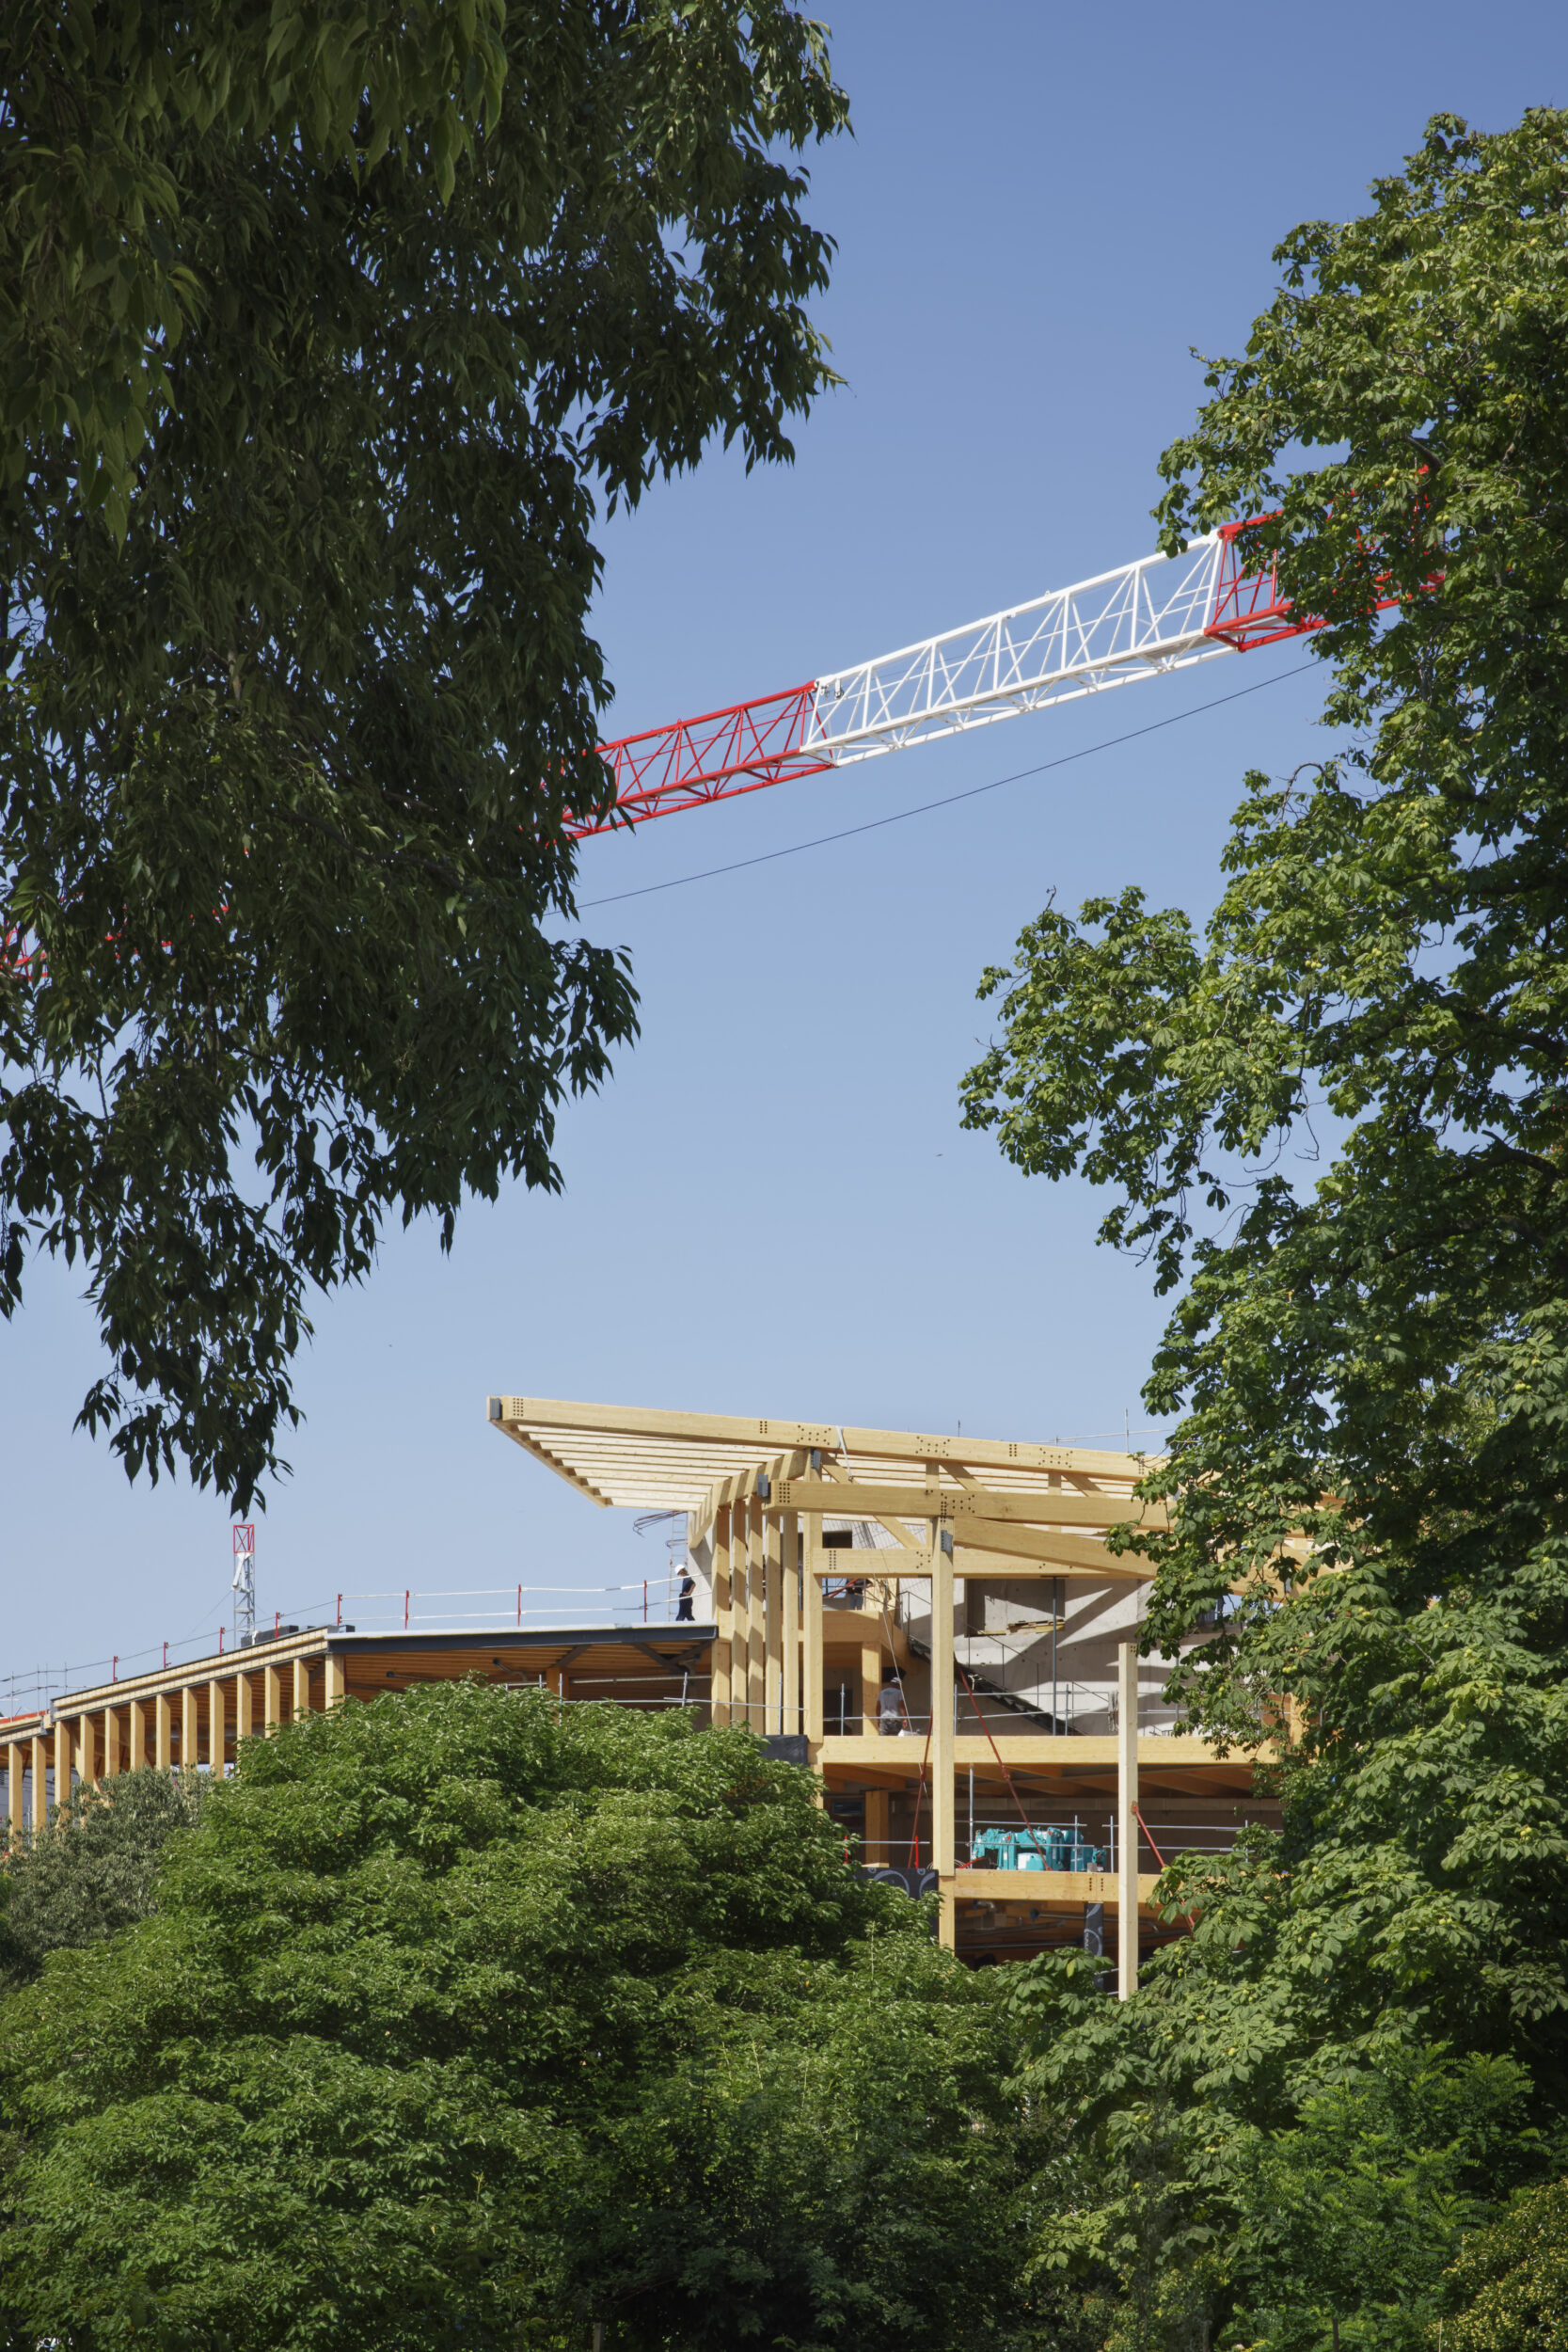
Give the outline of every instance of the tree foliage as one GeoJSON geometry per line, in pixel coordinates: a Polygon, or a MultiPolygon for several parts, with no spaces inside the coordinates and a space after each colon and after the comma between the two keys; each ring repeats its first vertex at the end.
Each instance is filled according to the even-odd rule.
{"type": "Polygon", "coordinates": [[[239,1777],[211,1790],[195,1831],[170,1847],[154,1912],[108,1943],[59,1957],[0,2007],[0,2091],[15,2128],[2,2284],[15,2334],[105,2347],[156,2340],[252,2345],[582,2343],[597,2319],[610,2345],[1007,2345],[1022,2327],[1006,2242],[1019,2158],[1006,2110],[1007,2043],[992,1987],[934,1947],[925,1916],[902,1896],[858,1881],[806,1778],[742,1732],[463,1686],[437,1686],[302,1722],[247,1749],[239,1777]]]}
{"type": "Polygon", "coordinates": [[[1057,1969],[1033,1988],[1067,2122],[1042,2240],[1100,2260],[1124,2341],[1196,2344],[1212,2324],[1248,2344],[1327,2345],[1338,2323],[1370,2344],[1414,2344],[1443,2306],[1438,2272],[1478,2211],[1465,2200],[1544,2169],[1568,2101],[1568,115],[1540,109],[1495,136],[1444,117],[1358,219],[1301,227],[1278,249],[1283,283],[1238,358],[1212,361],[1198,422],[1163,458],[1164,542],[1236,518],[1296,610],[1318,617],[1331,748],[1284,781],[1248,775],[1206,926],[1128,887],[1039,917],[981,987],[1001,1011],[994,1044],[964,1080],[964,1114],[1024,1170],[1109,1186],[1103,1240],[1145,1255],[1174,1308],[1144,1394],[1175,1432],[1143,1490],[1171,1502],[1169,1531],[1117,1537],[1153,1558],[1148,1646],[1199,1635],[1171,1682],[1196,1727],[1264,1763],[1284,1805],[1280,1834],[1250,1833],[1228,1857],[1179,1859],[1161,1885],[1169,1916],[1196,1923],[1117,2014],[1076,2009],[1057,1969]],[[1489,2116],[1508,2128],[1478,2171],[1475,2133],[1489,2116]]]}
{"type": "Polygon", "coordinates": [[[594,1087],[636,1024],[626,958],[572,936],[574,861],[562,817],[607,804],[596,717],[609,690],[586,620],[600,564],[591,535],[596,501],[634,502],[654,474],[690,465],[716,434],[757,462],[788,458],[787,422],[832,376],[804,304],[825,281],[831,242],[804,221],[799,151],[845,121],[818,29],[779,1],[592,0],[558,10],[497,0],[464,8],[90,1],[6,11],[0,35],[0,1311],[14,1311],[31,1251],[83,1259],[111,1365],[82,1408],[135,1472],[183,1461],[244,1506],[277,1457],[309,1291],[365,1274],[387,1216],[432,1213],[449,1245],[460,1199],[515,1178],[555,1186],[554,1112],[566,1091],[594,1087]]]}
{"type": "Polygon", "coordinates": [[[1467,2242],[1449,2275],[1460,2307],[1447,2327],[1456,2352],[1561,2352],[1568,2336],[1568,2181],[1559,2180],[1521,2194],[1508,2210],[1467,2242]]]}
{"type": "Polygon", "coordinates": [[[1135,1999],[1123,2007],[1095,1995],[1091,1967],[1081,1955],[1051,1955],[1017,1972],[1007,2002],[1023,2047],[1018,2088],[1037,2112],[1044,2156],[1033,2185],[1035,2217],[1026,2259],[1037,2293],[1051,2280],[1059,2305],[1110,2352],[1213,2344],[1249,2352],[1418,2352],[1453,2299],[1446,2274],[1468,2233],[1494,2222],[1510,2185],[1538,2173],[1548,2153],[1528,2121],[1531,2078],[1517,2060],[1433,2050],[1413,2030],[1391,2032],[1369,2062],[1264,2015],[1241,1972],[1227,1979],[1181,1945],[1159,1954],[1135,1999]]]}
{"type": "Polygon", "coordinates": [[[108,1937],[155,1909],[155,1875],[170,1835],[195,1821],[206,1783],[182,1783],[153,1769],[141,1769],[80,1791],[54,1811],[46,1828],[7,1847],[0,1886],[0,1979],[21,1980],[37,1975],[50,1951],[82,1947],[108,1937]]]}
{"type": "Polygon", "coordinates": [[[1338,2035],[1372,2034],[1395,2011],[1462,2048],[1518,2049],[1560,2100],[1568,2000],[1563,1740],[1568,1727],[1568,1202],[1562,1145],[1568,1052],[1568,398],[1559,360],[1568,319],[1568,116],[1541,110],[1497,136],[1442,119],[1362,218],[1299,229],[1279,249],[1284,283],[1239,359],[1214,362],[1198,425],[1166,453],[1165,536],[1247,514],[1293,606],[1324,621],[1313,644],[1333,679],[1325,714],[1342,747],[1282,785],[1251,775],[1225,855],[1225,887],[1205,932],[1131,890],[1089,903],[1077,922],[1050,907],[983,991],[1002,997],[1002,1035],[966,1081],[966,1115],[1023,1168],[1114,1186],[1106,1239],[1151,1252],[1164,1288],[1186,1279],[1146,1392],[1153,1411],[1182,1416],[1149,1490],[1174,1501],[1171,1533],[1139,1542],[1159,1566],[1148,1632],[1167,1648],[1231,1590],[1238,1597],[1180,1682],[1196,1722],[1254,1750],[1278,1726],[1277,1692],[1296,1698],[1283,1847],[1248,1880],[1246,1901],[1278,1921],[1275,1987],[1331,1987],[1338,2035]],[[1298,1180],[1298,1152],[1327,1161],[1314,1184],[1298,1180]]]}

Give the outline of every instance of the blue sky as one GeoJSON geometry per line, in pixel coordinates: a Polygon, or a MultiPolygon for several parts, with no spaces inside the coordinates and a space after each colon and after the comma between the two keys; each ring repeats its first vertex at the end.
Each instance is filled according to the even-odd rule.
{"type": "MultiPolygon", "coordinates": [[[[1067,906],[1131,882],[1201,916],[1214,898],[1217,854],[1247,766],[1281,771],[1322,751],[1319,681],[1293,644],[585,846],[583,928],[633,952],[644,1032],[607,1091],[562,1120],[561,1199],[514,1192],[466,1212],[450,1259],[422,1230],[391,1239],[369,1285],[319,1303],[296,1392],[308,1417],[257,1538],[261,1606],[293,1613],[348,1593],[556,1585],[583,1593],[661,1568],[623,1513],[597,1513],[484,1426],[490,1390],[1024,1438],[1150,1438],[1137,1397],[1163,1315],[1143,1270],[1093,1248],[1097,1197],[1022,1179],[958,1124],[957,1084],[989,1028],[974,985],[1053,890],[1067,906]],[[953,806],[706,881],[682,881],[1084,751],[1160,718],[1178,723],[953,806]]],[[[611,735],[785,686],[1108,567],[1151,548],[1156,455],[1192,416],[1201,379],[1188,348],[1235,350],[1274,287],[1271,249],[1298,219],[1352,214],[1441,107],[1495,129],[1568,95],[1568,44],[1561,9],[1527,4],[1267,7],[1199,20],[1137,0],[1116,9],[860,0],[831,12],[836,71],[851,95],[856,134],[815,159],[812,214],[840,243],[833,285],[818,310],[846,382],[798,433],[795,467],[752,477],[723,454],[607,526],[598,628],[616,691],[611,735]]],[[[229,1513],[179,1483],[130,1488],[107,1451],[70,1428],[99,1361],[77,1276],[37,1270],[23,1317],[0,1332],[4,1674],[133,1653],[215,1627],[228,1614],[229,1513]]]]}

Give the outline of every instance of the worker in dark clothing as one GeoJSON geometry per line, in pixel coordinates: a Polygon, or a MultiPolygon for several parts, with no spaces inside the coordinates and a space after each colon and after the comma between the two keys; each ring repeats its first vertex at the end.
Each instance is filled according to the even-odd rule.
{"type": "Polygon", "coordinates": [[[678,1590],[676,1622],[693,1623],[693,1599],[696,1588],[694,1580],[689,1568],[682,1575],[678,1590]]]}

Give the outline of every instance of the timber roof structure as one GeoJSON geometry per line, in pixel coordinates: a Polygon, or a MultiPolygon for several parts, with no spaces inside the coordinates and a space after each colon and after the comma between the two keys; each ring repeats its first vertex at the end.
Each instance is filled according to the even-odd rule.
{"type": "Polygon", "coordinates": [[[909,1485],[911,1467],[936,1464],[939,1485],[958,1497],[969,1484],[955,1466],[984,1474],[987,1486],[1004,1494],[1037,1491],[1052,1476],[1125,1497],[1151,1465],[1141,1455],[1034,1442],[895,1431],[834,1423],[628,1407],[509,1395],[491,1395],[487,1417],[502,1433],[598,1505],[704,1511],[717,1486],[776,1464],[782,1476],[792,1454],[816,1453],[848,1480],[870,1485],[909,1485]]]}

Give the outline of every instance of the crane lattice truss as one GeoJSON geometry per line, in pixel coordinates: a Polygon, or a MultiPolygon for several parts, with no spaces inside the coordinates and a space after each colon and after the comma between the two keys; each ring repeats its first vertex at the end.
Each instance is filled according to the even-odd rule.
{"type": "Polygon", "coordinates": [[[1282,600],[1272,557],[1249,566],[1243,524],[1230,524],[1194,543],[1179,556],[1152,555],[1002,612],[797,687],[604,745],[601,754],[614,773],[617,799],[610,815],[568,828],[578,838],[728,798],[1174,671],[1313,628],[1282,600]]]}

